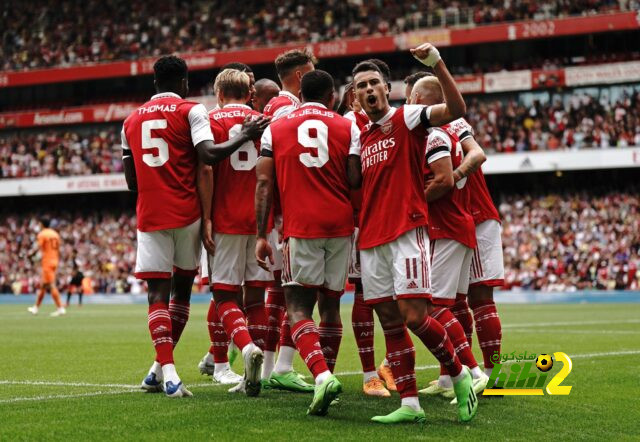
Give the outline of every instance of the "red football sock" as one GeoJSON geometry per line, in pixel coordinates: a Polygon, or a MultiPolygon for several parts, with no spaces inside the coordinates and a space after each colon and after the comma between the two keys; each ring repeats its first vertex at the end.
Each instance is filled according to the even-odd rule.
{"type": "Polygon", "coordinates": [[[292,330],[292,337],[298,351],[308,368],[315,378],[322,373],[329,370],[320,345],[318,331],[313,320],[308,319],[300,321],[293,325],[292,330]]]}
{"type": "Polygon", "coordinates": [[[39,307],[43,301],[43,299],[45,295],[45,290],[42,288],[41,287],[38,291],[37,295],[36,306],[39,307]]]}
{"type": "Polygon", "coordinates": [[[267,318],[265,312],[265,306],[263,302],[259,302],[254,304],[245,306],[245,309],[249,332],[254,343],[259,347],[264,350],[265,344],[265,337],[267,329],[267,318]]]}
{"type": "Polygon", "coordinates": [[[387,358],[394,377],[398,392],[401,398],[418,396],[417,389],[415,371],[415,349],[404,325],[396,328],[384,330],[384,334],[387,352],[387,358]]]}
{"type": "Polygon", "coordinates": [[[412,331],[425,345],[441,364],[441,368],[444,367],[445,373],[454,376],[458,375],[462,369],[460,360],[456,354],[452,343],[444,327],[436,320],[427,316],[424,321],[419,327],[412,331]]]}
{"type": "Polygon", "coordinates": [[[151,336],[156,352],[156,360],[162,365],[174,363],[173,356],[173,346],[171,320],[167,305],[162,302],[158,302],[149,306],[148,313],[148,324],[151,336]]]}
{"type": "Polygon", "coordinates": [[[265,350],[268,351],[275,352],[280,338],[280,330],[284,314],[286,310],[286,306],[283,288],[269,287],[271,288],[267,288],[267,296],[265,306],[265,310],[267,321],[267,328],[265,336],[265,350]]]}
{"type": "Polygon", "coordinates": [[[496,306],[493,300],[485,300],[473,305],[473,312],[476,323],[476,328],[479,344],[483,355],[484,365],[485,369],[494,367],[491,357],[496,351],[500,353],[502,334],[500,318],[497,312],[496,306]]]}
{"type": "Polygon", "coordinates": [[[172,299],[169,304],[168,310],[171,318],[172,330],[172,337],[174,348],[178,343],[189,317],[190,307],[190,301],[177,301],[172,299]]]}
{"type": "Polygon", "coordinates": [[[321,322],[318,327],[320,343],[325,360],[330,371],[333,372],[335,367],[337,357],[342,337],[342,324],[333,324],[321,322]]]}
{"type": "Polygon", "coordinates": [[[372,372],[376,370],[374,355],[374,322],[373,309],[363,301],[363,294],[356,292],[352,312],[352,325],[360,359],[362,364],[363,372],[372,372]]]}
{"type": "Polygon", "coordinates": [[[218,316],[216,305],[214,300],[212,298],[207,315],[207,322],[211,345],[209,351],[213,356],[215,363],[224,363],[228,362],[228,358],[227,354],[228,348],[228,338],[223,325],[218,316]]]}
{"type": "Polygon", "coordinates": [[[463,329],[468,343],[470,348],[472,348],[473,324],[473,318],[470,310],[467,301],[466,295],[458,294],[455,303],[450,309],[453,314],[461,325],[463,329]]]}
{"type": "Polygon", "coordinates": [[[292,332],[287,314],[285,313],[281,324],[280,335],[280,339],[279,343],[280,347],[286,346],[287,347],[296,348],[296,344],[292,338],[292,332]]]}
{"type": "MultiPolygon", "coordinates": [[[[462,363],[470,368],[478,367],[478,365],[466,339],[464,331],[461,325],[449,309],[445,307],[437,307],[432,314],[433,319],[436,319],[444,328],[452,344],[456,354],[462,363]]],[[[449,374],[449,370],[445,367],[441,367],[441,374],[449,374]]]]}
{"type": "Polygon", "coordinates": [[[218,314],[226,332],[229,337],[236,345],[241,351],[246,345],[250,344],[252,340],[247,328],[245,316],[234,301],[225,301],[221,303],[217,303],[218,314]]]}

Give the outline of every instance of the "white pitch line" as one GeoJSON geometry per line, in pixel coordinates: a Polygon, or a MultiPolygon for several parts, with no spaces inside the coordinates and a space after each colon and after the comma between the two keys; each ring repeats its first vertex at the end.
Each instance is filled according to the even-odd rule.
{"type": "Polygon", "coordinates": [[[0,380],[0,385],[30,385],[53,386],[81,387],[102,387],[119,388],[136,389],[140,387],[139,385],[125,384],[110,384],[94,383],[72,382],[44,381],[22,381],[0,380]]]}
{"type": "Polygon", "coordinates": [[[599,320],[587,321],[565,322],[556,322],[534,323],[503,324],[501,328],[521,328],[536,327],[555,326],[588,325],[615,324],[629,324],[640,323],[640,319],[630,319],[626,320],[599,320]]]}
{"type": "Polygon", "coordinates": [[[34,396],[32,397],[20,397],[0,400],[0,404],[7,403],[23,402],[32,401],[42,401],[54,399],[68,399],[86,397],[108,395],[113,395],[136,392],[136,390],[126,389],[128,390],[121,390],[101,391],[88,393],[84,393],[61,395],[34,396]]]}
{"type": "MultiPolygon", "coordinates": [[[[596,357],[611,356],[631,355],[640,354],[640,350],[623,350],[625,351],[611,352],[594,353],[570,355],[568,356],[572,359],[579,359],[596,357]]],[[[440,368],[440,365],[427,365],[423,366],[419,366],[415,367],[415,371],[421,371],[431,369],[440,368]]],[[[337,376],[341,376],[362,375],[362,371],[353,371],[351,372],[343,372],[334,374],[337,376]]],[[[510,361],[506,363],[512,363],[516,361],[510,361]]]]}
{"type": "Polygon", "coordinates": [[[597,331],[591,330],[577,330],[555,329],[551,328],[535,329],[527,329],[525,328],[521,329],[512,329],[512,332],[519,333],[551,333],[555,334],[559,333],[568,334],[587,334],[591,335],[598,334],[640,334],[640,331],[626,330],[604,330],[598,329],[597,331]]]}
{"type": "MultiPolygon", "coordinates": [[[[54,395],[0,399],[0,404],[9,403],[33,401],[42,401],[56,399],[68,399],[107,395],[113,395],[129,393],[143,393],[137,386],[125,384],[99,384],[77,383],[50,382],[44,381],[18,381],[0,380],[0,384],[11,385],[41,385],[64,386],[86,386],[105,387],[116,386],[122,389],[115,390],[61,395],[54,395]],[[122,387],[127,387],[123,390],[122,387]]],[[[589,358],[640,354],[640,350],[622,350],[624,351],[592,353],[569,355],[572,359],[584,359],[589,358]]],[[[189,388],[209,387],[222,386],[219,384],[207,383],[190,384],[189,388]]],[[[416,366],[415,370],[420,371],[439,368],[439,365],[416,366]]],[[[338,376],[344,376],[361,375],[362,371],[353,371],[351,372],[341,372],[335,374],[338,376]]],[[[512,363],[516,361],[508,361],[507,364],[512,363]]]]}

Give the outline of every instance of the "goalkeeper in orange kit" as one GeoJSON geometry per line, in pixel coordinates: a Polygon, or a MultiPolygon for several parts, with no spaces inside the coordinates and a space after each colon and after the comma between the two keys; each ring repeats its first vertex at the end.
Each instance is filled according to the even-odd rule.
{"type": "Polygon", "coordinates": [[[56,286],[56,273],[59,261],[60,237],[58,233],[50,227],[50,219],[44,218],[40,221],[42,229],[37,236],[37,241],[41,256],[41,282],[37,297],[36,304],[27,310],[36,316],[38,312],[46,291],[50,292],[57,309],[51,316],[59,316],[67,313],[61,302],[59,290],[56,286]]]}

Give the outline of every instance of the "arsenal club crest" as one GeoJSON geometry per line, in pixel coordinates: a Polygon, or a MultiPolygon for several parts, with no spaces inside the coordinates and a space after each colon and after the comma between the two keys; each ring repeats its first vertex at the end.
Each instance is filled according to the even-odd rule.
{"type": "Polygon", "coordinates": [[[382,133],[386,135],[390,133],[393,127],[392,123],[393,122],[389,121],[388,122],[382,125],[381,128],[382,133]]]}

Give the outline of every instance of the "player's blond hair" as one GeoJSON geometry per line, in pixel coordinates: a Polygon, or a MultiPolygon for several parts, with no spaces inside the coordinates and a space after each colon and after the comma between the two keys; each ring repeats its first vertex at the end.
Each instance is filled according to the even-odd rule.
{"type": "Polygon", "coordinates": [[[214,91],[216,94],[221,93],[226,99],[244,99],[248,97],[250,93],[250,78],[246,73],[235,69],[225,69],[217,75],[214,84],[214,91]]]}
{"type": "Polygon", "coordinates": [[[435,103],[441,103],[444,101],[444,97],[441,85],[437,77],[433,76],[427,76],[418,80],[413,87],[411,94],[412,96],[417,93],[423,97],[432,96],[435,103]]]}

